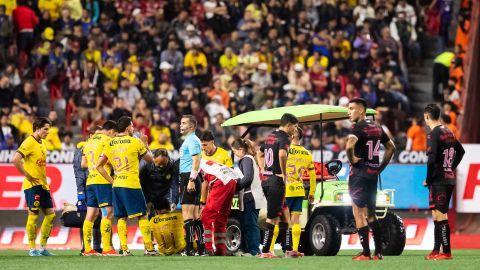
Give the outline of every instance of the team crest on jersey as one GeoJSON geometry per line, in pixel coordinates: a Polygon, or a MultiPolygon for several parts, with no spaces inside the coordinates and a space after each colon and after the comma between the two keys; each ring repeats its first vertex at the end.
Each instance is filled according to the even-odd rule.
{"type": "Polygon", "coordinates": [[[39,201],[35,201],[34,204],[35,208],[36,207],[40,206],[40,202],[39,201]]]}
{"type": "Polygon", "coordinates": [[[295,190],[295,187],[293,186],[289,186],[289,190],[292,192],[296,191],[295,190]]]}
{"type": "Polygon", "coordinates": [[[166,179],[169,180],[171,179],[171,175],[169,173],[167,176],[166,174],[166,179]]]}

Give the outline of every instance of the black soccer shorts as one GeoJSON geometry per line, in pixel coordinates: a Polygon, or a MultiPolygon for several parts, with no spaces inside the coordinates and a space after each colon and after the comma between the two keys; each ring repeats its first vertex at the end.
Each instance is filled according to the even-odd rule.
{"type": "Polygon", "coordinates": [[[444,214],[448,212],[449,207],[451,198],[453,193],[454,186],[452,185],[433,185],[429,187],[429,208],[432,210],[437,210],[444,214]]]}
{"type": "Polygon", "coordinates": [[[270,176],[266,181],[262,182],[262,188],[267,201],[267,218],[272,219],[276,218],[282,215],[282,211],[285,205],[285,184],[282,177],[274,176],[270,176]]]}
{"type": "Polygon", "coordinates": [[[348,183],[350,196],[352,201],[355,205],[361,208],[367,207],[370,210],[375,210],[376,206],[377,182],[377,180],[360,176],[350,176],[348,183]]]}
{"type": "Polygon", "coordinates": [[[187,187],[190,177],[190,173],[181,173],[180,176],[180,202],[183,206],[183,204],[191,205],[195,205],[199,206],[200,204],[201,188],[201,179],[199,175],[195,180],[195,191],[191,192],[187,192],[187,187]]]}

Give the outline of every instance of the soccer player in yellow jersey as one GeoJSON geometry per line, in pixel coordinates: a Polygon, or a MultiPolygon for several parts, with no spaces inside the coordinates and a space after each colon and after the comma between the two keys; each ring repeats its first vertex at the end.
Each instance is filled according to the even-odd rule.
{"type": "Polygon", "coordinates": [[[300,220],[300,216],[302,213],[302,206],[305,195],[305,190],[302,177],[306,171],[308,172],[310,183],[310,188],[308,196],[309,203],[313,202],[316,186],[316,176],[312,156],[310,152],[300,145],[300,141],[303,136],[303,132],[301,128],[297,128],[297,129],[293,136],[289,150],[286,168],[287,173],[286,190],[286,203],[290,212],[290,218],[292,229],[292,251],[287,254],[291,257],[301,257],[305,254],[299,252],[298,249],[301,233],[300,220]]]}
{"type": "MultiPolygon", "coordinates": [[[[105,123],[102,128],[90,137],[83,147],[82,168],[88,168],[88,177],[86,183],[86,196],[87,212],[83,227],[83,235],[84,249],[83,256],[113,256],[118,255],[113,248],[111,244],[111,230],[113,218],[112,195],[112,183],[99,174],[96,168],[96,165],[103,151],[104,145],[109,143],[111,138],[115,136],[116,123],[110,120],[105,123]],[[102,209],[102,217],[100,227],[102,237],[103,249],[102,255],[93,249],[91,245],[94,222],[99,214],[99,209],[102,209]]],[[[111,174],[111,165],[106,165],[107,174],[111,174]]]]}
{"type": "Polygon", "coordinates": [[[231,157],[227,150],[224,149],[215,145],[214,138],[212,132],[207,130],[203,132],[200,136],[201,145],[202,149],[202,160],[211,160],[224,165],[230,168],[233,168],[233,162],[231,157]]]}
{"type": "Polygon", "coordinates": [[[100,174],[111,183],[113,183],[113,196],[114,216],[118,218],[117,228],[121,246],[120,254],[127,256],[131,256],[127,243],[127,218],[133,218],[137,217],[139,221],[139,226],[145,245],[145,256],[155,256],[156,252],[153,247],[150,226],[147,217],[147,210],[144,195],[141,188],[139,176],[139,168],[140,158],[148,162],[153,162],[153,157],[148,147],[148,139],[144,134],[139,138],[132,137],[134,130],[131,118],[124,116],[118,120],[116,129],[118,133],[108,144],[104,145],[103,152],[97,164],[97,169],[100,174]],[[111,163],[114,169],[114,178],[111,177],[105,169],[107,162],[111,163]]]}
{"type": "Polygon", "coordinates": [[[46,177],[46,162],[47,152],[46,147],[43,141],[48,135],[51,123],[47,118],[37,118],[33,124],[33,134],[26,139],[19,147],[13,158],[13,163],[19,172],[25,176],[23,183],[23,188],[28,209],[29,207],[26,228],[29,245],[29,256],[52,256],[53,254],[46,250],[46,245],[52,229],[55,216],[52,199],[46,177]],[[39,210],[42,210],[44,217],[41,228],[40,249],[36,249],[35,241],[37,232],[37,222],[39,218],[39,210]]]}

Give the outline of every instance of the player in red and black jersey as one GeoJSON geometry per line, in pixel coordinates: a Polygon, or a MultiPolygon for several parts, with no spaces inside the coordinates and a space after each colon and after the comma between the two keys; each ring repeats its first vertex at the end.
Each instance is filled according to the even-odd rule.
{"type": "Polygon", "coordinates": [[[428,260],[443,260],[452,259],[450,241],[450,230],[447,214],[455,182],[455,170],[462,159],[465,151],[452,132],[440,123],[440,108],[435,104],[430,104],[425,107],[424,114],[425,122],[431,131],[427,136],[427,153],[428,157],[427,168],[427,176],[424,184],[429,187],[429,203],[433,218],[434,224],[434,247],[432,252],[424,258],[428,260]],[[440,253],[440,247],[443,247],[443,253],[440,253]]]}
{"type": "Polygon", "coordinates": [[[275,225],[279,225],[281,230],[285,229],[286,247],[288,251],[290,238],[288,224],[289,216],[287,207],[285,212],[283,206],[285,197],[286,164],[288,151],[290,144],[290,138],[298,127],[298,120],[293,114],[284,114],[281,119],[279,129],[271,133],[260,147],[260,151],[257,155],[258,163],[261,169],[263,176],[267,178],[262,182],[262,188],[267,200],[267,214],[265,234],[261,258],[270,258],[274,257],[270,252],[270,248],[274,232],[275,225]],[[282,217],[282,222],[279,223],[279,217],[282,217]],[[282,210],[284,213],[282,216],[282,210]]]}
{"type": "Polygon", "coordinates": [[[353,257],[354,260],[368,260],[372,259],[368,242],[369,226],[372,230],[375,244],[375,254],[373,259],[382,259],[381,248],[382,238],[380,225],[375,214],[376,204],[377,182],[378,176],[390,162],[395,148],[394,144],[381,127],[373,121],[366,118],[367,102],[362,99],[352,99],[348,106],[348,113],[350,119],[354,124],[346,144],[347,155],[351,166],[349,181],[349,190],[352,201],[352,207],[356,225],[361,243],[364,251],[358,255],[353,257]],[[379,161],[380,149],[381,143],[386,148],[382,162],[379,161]]]}

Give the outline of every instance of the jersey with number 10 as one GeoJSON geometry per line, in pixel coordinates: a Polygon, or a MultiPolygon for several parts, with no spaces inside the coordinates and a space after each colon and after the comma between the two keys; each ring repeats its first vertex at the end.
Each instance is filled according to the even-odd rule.
{"type": "Polygon", "coordinates": [[[381,126],[369,119],[365,119],[355,123],[352,129],[352,135],[357,137],[358,141],[355,145],[355,156],[361,159],[357,164],[353,165],[350,171],[351,175],[355,175],[370,178],[376,178],[379,165],[380,148],[381,144],[385,144],[390,140],[384,131],[381,126]]]}
{"type": "Polygon", "coordinates": [[[139,178],[139,161],[147,151],[143,143],[137,138],[129,136],[119,136],[111,139],[109,143],[104,146],[103,154],[108,158],[114,169],[114,180],[113,187],[121,187],[135,189],[141,189],[139,178]]]}
{"type": "MultiPolygon", "coordinates": [[[[111,184],[97,171],[96,166],[99,158],[103,152],[104,145],[108,144],[111,139],[109,136],[102,134],[95,134],[90,137],[83,147],[83,154],[87,160],[88,168],[89,172],[87,180],[86,185],[99,184],[111,184]]],[[[106,170],[109,175],[111,174],[111,167],[107,165],[104,166],[106,170]]]]}
{"type": "Polygon", "coordinates": [[[290,141],[289,137],[287,133],[281,130],[276,130],[269,135],[265,140],[264,144],[261,145],[260,149],[264,154],[264,169],[263,176],[281,175],[283,173],[280,166],[279,153],[280,150],[284,150],[288,152],[290,145],[290,141]]]}

